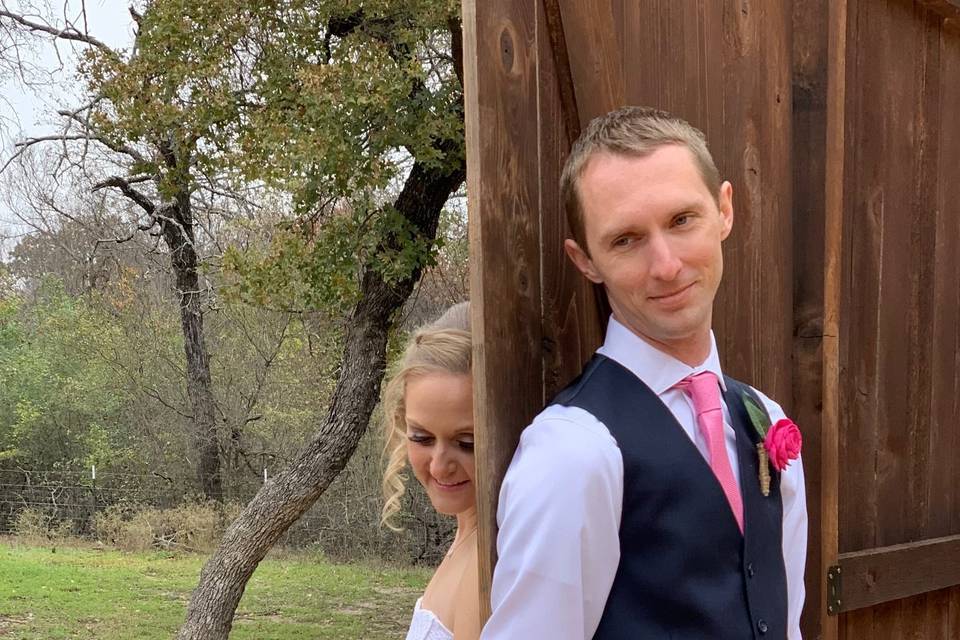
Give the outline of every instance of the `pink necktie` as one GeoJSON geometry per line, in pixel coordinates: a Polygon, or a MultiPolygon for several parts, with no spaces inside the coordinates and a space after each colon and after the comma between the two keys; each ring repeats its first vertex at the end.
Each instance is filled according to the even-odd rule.
{"type": "Polygon", "coordinates": [[[725,444],[723,424],[723,415],[720,400],[720,390],[717,377],[714,373],[707,371],[685,378],[675,386],[686,392],[691,398],[700,430],[707,442],[711,467],[727,498],[742,533],[743,530],[743,512],[742,499],[733,473],[725,444]]]}

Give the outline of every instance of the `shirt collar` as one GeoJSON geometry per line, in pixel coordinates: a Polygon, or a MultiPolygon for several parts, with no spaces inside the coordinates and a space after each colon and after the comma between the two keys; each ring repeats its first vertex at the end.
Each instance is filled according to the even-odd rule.
{"type": "Polygon", "coordinates": [[[598,352],[624,366],[646,384],[652,390],[659,396],[688,376],[707,371],[713,372],[717,377],[722,389],[726,391],[725,383],[720,365],[714,333],[710,331],[710,352],[706,359],[699,365],[692,367],[661,351],[635,334],[611,315],[608,324],[604,343],[598,352]]]}

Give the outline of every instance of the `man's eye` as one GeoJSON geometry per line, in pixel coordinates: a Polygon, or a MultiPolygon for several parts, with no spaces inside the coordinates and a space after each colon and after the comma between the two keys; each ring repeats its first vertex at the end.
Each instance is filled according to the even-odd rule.
{"type": "Polygon", "coordinates": [[[630,244],[632,238],[627,236],[623,236],[614,240],[613,246],[618,247],[624,247],[630,244]]]}
{"type": "Polygon", "coordinates": [[[690,218],[689,214],[683,214],[674,219],[674,226],[682,226],[688,223],[690,218]]]}

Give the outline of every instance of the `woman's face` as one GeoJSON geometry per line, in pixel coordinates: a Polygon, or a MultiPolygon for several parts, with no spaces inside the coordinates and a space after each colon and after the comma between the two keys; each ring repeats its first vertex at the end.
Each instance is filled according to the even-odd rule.
{"type": "Polygon", "coordinates": [[[415,476],[424,487],[435,509],[445,515],[455,515],[475,507],[475,471],[472,396],[472,379],[470,375],[443,373],[430,373],[407,380],[405,397],[408,457],[415,476]]]}

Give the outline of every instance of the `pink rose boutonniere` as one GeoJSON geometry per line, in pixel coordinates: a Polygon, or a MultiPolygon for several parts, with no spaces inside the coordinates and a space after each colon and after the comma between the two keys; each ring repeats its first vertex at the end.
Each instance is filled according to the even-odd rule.
{"type": "Polygon", "coordinates": [[[759,479],[763,495],[768,497],[770,489],[769,463],[778,472],[782,472],[792,460],[797,459],[802,447],[802,436],[796,424],[788,418],[783,418],[772,424],[767,412],[750,394],[744,394],[743,399],[752,424],[762,440],[756,444],[759,460],[759,479]]]}

